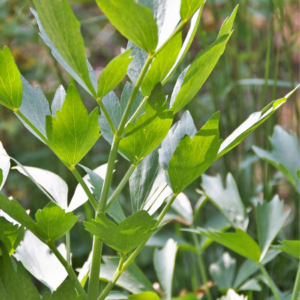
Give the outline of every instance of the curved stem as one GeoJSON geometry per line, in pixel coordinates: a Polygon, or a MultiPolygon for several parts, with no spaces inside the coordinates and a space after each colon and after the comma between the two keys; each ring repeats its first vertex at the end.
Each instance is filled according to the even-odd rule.
{"type": "Polygon", "coordinates": [[[263,265],[259,263],[260,264],[258,264],[261,271],[264,276],[268,282],[271,290],[276,300],[282,300],[278,290],[273,281],[270,277],[268,273],[263,265]]]}
{"type": "Polygon", "coordinates": [[[85,291],[81,285],[71,265],[68,263],[57,249],[54,244],[48,244],[49,247],[53,253],[58,259],[65,268],[70,278],[71,279],[73,280],[78,293],[80,294],[78,295],[86,295],[85,291]]]}
{"type": "Polygon", "coordinates": [[[298,296],[300,287],[300,261],[299,264],[298,269],[295,282],[292,296],[291,300],[299,300],[298,296]]]}

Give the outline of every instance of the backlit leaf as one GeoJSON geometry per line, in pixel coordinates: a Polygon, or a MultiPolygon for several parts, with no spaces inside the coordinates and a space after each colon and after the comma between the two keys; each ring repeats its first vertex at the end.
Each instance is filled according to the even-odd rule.
{"type": "Polygon", "coordinates": [[[283,240],[281,245],[277,245],[272,247],[274,248],[281,251],[289,254],[299,259],[300,259],[300,241],[295,240],[293,241],[283,240]]]}
{"type": "Polygon", "coordinates": [[[131,295],[127,298],[130,300],[160,300],[160,298],[156,293],[150,292],[143,292],[143,293],[132,295],[131,295]]]}
{"type": "Polygon", "coordinates": [[[181,0],[181,7],[180,12],[181,18],[182,20],[187,19],[189,19],[200,6],[204,5],[205,1],[203,0],[181,0]]]}

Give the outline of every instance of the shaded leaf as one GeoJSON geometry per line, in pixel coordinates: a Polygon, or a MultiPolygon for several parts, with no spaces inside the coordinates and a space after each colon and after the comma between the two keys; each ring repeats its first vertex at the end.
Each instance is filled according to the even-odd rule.
{"type": "Polygon", "coordinates": [[[118,56],[111,61],[109,63],[100,74],[99,78],[98,87],[98,92],[97,97],[101,98],[108,93],[114,89],[123,79],[126,75],[128,66],[131,61],[132,61],[133,57],[129,57],[131,52],[131,50],[129,49],[118,56]]]}
{"type": "Polygon", "coordinates": [[[125,137],[120,142],[119,149],[133,164],[137,163],[149,154],[160,144],[167,134],[170,127],[171,127],[173,119],[173,113],[167,110],[167,105],[161,84],[159,82],[152,92],[145,106],[145,113],[138,118],[134,124],[131,123],[127,125],[125,137]]]}
{"type": "Polygon", "coordinates": [[[182,20],[187,19],[189,19],[200,6],[204,5],[205,1],[203,0],[182,0],[181,3],[180,13],[181,17],[182,20]]]}
{"type": "Polygon", "coordinates": [[[48,143],[51,148],[62,161],[70,168],[74,167],[86,154],[93,146],[99,137],[98,114],[96,109],[89,115],[80,98],[80,96],[76,88],[71,85],[68,90],[67,95],[61,110],[56,112],[56,118],[52,116],[46,116],[46,128],[48,143]]]}
{"type": "Polygon", "coordinates": [[[67,0],[54,0],[50,2],[46,0],[36,0],[33,2],[38,12],[33,11],[38,23],[41,37],[51,50],[52,54],[68,73],[89,92],[93,95],[96,95],[95,88],[92,83],[91,76],[85,53],[85,48],[83,39],[80,30],[80,23],[76,18],[67,0]]]}
{"type": "Polygon", "coordinates": [[[4,46],[3,51],[0,48],[0,103],[10,109],[16,111],[21,106],[22,100],[22,85],[21,76],[10,50],[7,46],[4,46]]]}
{"type": "Polygon", "coordinates": [[[246,290],[257,291],[261,291],[262,288],[261,287],[259,284],[257,279],[251,279],[247,281],[242,285],[240,286],[239,290],[241,291],[246,290]]]}
{"type": "Polygon", "coordinates": [[[178,112],[181,109],[191,101],[198,92],[214,68],[220,57],[223,53],[225,49],[226,44],[229,39],[231,35],[231,31],[237,10],[237,6],[231,16],[225,20],[223,24],[218,37],[216,41],[206,49],[202,51],[200,51],[192,63],[184,73],[184,78],[180,77],[177,86],[172,94],[170,106],[174,109],[174,113],[178,112]]]}
{"type": "Polygon", "coordinates": [[[133,0],[98,0],[96,1],[100,8],[108,18],[110,21],[121,33],[123,35],[139,47],[144,50],[150,54],[155,50],[158,42],[158,29],[154,18],[150,9],[144,6],[137,3],[133,0]]]}
{"type": "Polygon", "coordinates": [[[160,298],[156,293],[152,292],[143,292],[143,293],[132,295],[131,295],[127,298],[130,300],[160,300],[160,298]]]}
{"type": "Polygon", "coordinates": [[[256,112],[250,115],[248,119],[237,128],[230,136],[225,139],[220,148],[218,154],[218,158],[222,156],[240,143],[252,132],[268,118],[280,107],[284,104],[291,95],[295,92],[298,87],[296,87],[293,91],[288,94],[283,98],[274,101],[269,104],[259,112],[256,112]]]}
{"type": "Polygon", "coordinates": [[[295,257],[296,258],[300,259],[300,241],[295,240],[293,241],[283,240],[281,245],[277,245],[272,247],[274,248],[281,251],[289,254],[295,257]]]}
{"type": "Polygon", "coordinates": [[[245,231],[247,228],[249,221],[248,215],[245,207],[240,197],[238,189],[235,181],[231,173],[228,173],[226,179],[226,186],[224,189],[221,176],[213,177],[203,174],[202,177],[202,187],[206,196],[211,200],[224,215],[232,225],[234,227],[239,228],[245,231]]]}
{"type": "Polygon", "coordinates": [[[214,114],[192,139],[188,136],[186,136],[181,140],[173,154],[172,158],[170,160],[168,169],[166,169],[168,177],[168,182],[174,193],[174,194],[178,194],[186,187],[205,172],[215,159],[219,148],[219,131],[218,127],[220,114],[219,112],[214,114]]]}
{"type": "Polygon", "coordinates": [[[24,236],[25,231],[23,226],[21,227],[16,224],[16,225],[13,224],[8,221],[3,217],[0,217],[0,239],[5,245],[10,256],[11,255],[12,255],[19,245],[24,236]]]}
{"type": "Polygon", "coordinates": [[[105,215],[101,213],[91,222],[84,222],[87,231],[88,231],[95,235],[106,244],[117,251],[121,253],[127,253],[134,249],[146,240],[152,235],[154,227],[156,223],[148,213],[144,211],[139,211],[124,220],[117,225],[112,221],[108,219],[105,215]]]}
{"type": "Polygon", "coordinates": [[[0,260],[0,299],[3,300],[40,300],[40,296],[37,290],[31,281],[31,277],[30,277],[25,269],[22,264],[16,265],[14,261],[10,257],[4,244],[0,240],[0,253],[1,251],[0,260]]]}
{"type": "Polygon", "coordinates": [[[0,191],[5,183],[10,169],[11,164],[10,162],[10,158],[7,154],[6,150],[5,150],[1,141],[0,142],[0,191]]]}
{"type": "Polygon", "coordinates": [[[172,287],[173,275],[175,267],[176,254],[178,249],[178,245],[173,239],[169,239],[166,244],[161,250],[155,248],[153,262],[154,262],[154,266],[157,276],[165,295],[165,300],[171,300],[172,296],[172,287]]]}
{"type": "MultiPolygon", "coordinates": [[[[14,255],[15,258],[22,263],[27,270],[37,279],[45,285],[52,291],[56,290],[66,278],[68,275],[64,267],[56,257],[50,250],[48,246],[41,242],[37,237],[27,230],[25,234],[25,237],[21,244],[17,249],[14,255]]],[[[57,249],[62,255],[62,256],[66,258],[66,247],[64,244],[60,244],[57,249]]]]}
{"type": "Polygon", "coordinates": [[[273,148],[272,152],[264,150],[253,145],[254,152],[261,158],[265,160],[276,168],[283,173],[288,180],[296,189],[299,194],[300,192],[300,181],[297,175],[297,171],[300,170],[300,146],[299,141],[297,135],[291,132],[290,134],[285,131],[277,124],[274,129],[274,134],[269,138],[273,148]]]}

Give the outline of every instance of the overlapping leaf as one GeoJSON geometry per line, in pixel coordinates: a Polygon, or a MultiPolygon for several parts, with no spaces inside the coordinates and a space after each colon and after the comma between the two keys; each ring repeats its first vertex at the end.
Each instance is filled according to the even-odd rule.
{"type": "Polygon", "coordinates": [[[272,152],[264,150],[253,145],[254,152],[261,158],[265,160],[276,168],[281,171],[288,180],[296,189],[299,194],[300,192],[300,181],[296,172],[300,170],[300,146],[298,138],[296,134],[292,133],[289,134],[278,125],[274,129],[274,133],[270,140],[273,148],[272,152]]]}
{"type": "Polygon", "coordinates": [[[144,241],[151,236],[154,227],[156,223],[148,213],[144,211],[139,211],[118,224],[118,225],[112,221],[108,219],[105,215],[101,213],[91,222],[84,222],[86,229],[94,235],[95,235],[107,245],[121,253],[127,253],[134,249],[144,241]]]}
{"type": "Polygon", "coordinates": [[[82,159],[95,143],[99,137],[98,114],[96,108],[88,117],[88,113],[81,100],[78,92],[75,87],[71,85],[68,90],[66,98],[60,111],[56,111],[56,118],[53,116],[46,116],[46,131],[49,145],[59,158],[69,167],[73,167],[82,159]]]}
{"type": "Polygon", "coordinates": [[[0,142],[0,192],[7,178],[10,168],[11,164],[10,163],[10,158],[7,154],[6,150],[5,150],[1,141],[0,142]]]}
{"type": "Polygon", "coordinates": [[[205,1],[203,0],[182,0],[181,3],[180,15],[182,20],[189,19],[200,6],[204,5],[205,1]]]}
{"type": "Polygon", "coordinates": [[[149,53],[152,53],[156,48],[158,41],[158,29],[154,18],[152,13],[150,9],[144,6],[137,3],[133,0],[96,0],[96,1],[100,8],[105,14],[113,25],[127,38],[139,47],[149,53]]]}
{"type": "Polygon", "coordinates": [[[37,12],[33,11],[38,23],[41,37],[51,50],[52,54],[57,60],[71,76],[89,92],[93,95],[96,95],[95,76],[94,72],[86,59],[84,42],[80,30],[80,23],[76,18],[67,0],[54,0],[50,2],[46,0],[35,0],[34,2],[37,12]]]}
{"type": "Polygon", "coordinates": [[[0,103],[8,108],[16,111],[21,106],[22,100],[22,85],[21,76],[13,57],[9,48],[5,46],[2,51],[0,48],[0,103]]]}
{"type": "Polygon", "coordinates": [[[171,127],[173,119],[173,112],[167,110],[167,103],[160,83],[158,83],[152,92],[145,106],[145,113],[138,118],[134,124],[131,123],[127,125],[126,133],[124,138],[120,141],[119,150],[134,164],[138,162],[149,154],[160,144],[167,134],[170,127],[171,127]]]}
{"type": "Polygon", "coordinates": [[[300,260],[300,241],[296,240],[293,241],[283,240],[281,245],[277,245],[272,247],[274,248],[281,251],[289,254],[300,260]]]}

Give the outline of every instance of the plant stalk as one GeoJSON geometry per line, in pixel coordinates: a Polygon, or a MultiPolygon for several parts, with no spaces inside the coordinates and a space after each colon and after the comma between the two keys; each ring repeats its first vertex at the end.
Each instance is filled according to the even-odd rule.
{"type": "Polygon", "coordinates": [[[71,245],[70,232],[69,230],[66,234],[66,240],[67,256],[67,263],[71,265],[71,245]]]}
{"type": "Polygon", "coordinates": [[[299,300],[298,296],[300,288],[300,261],[299,264],[298,269],[295,282],[292,296],[291,300],[299,300]]]}
{"type": "Polygon", "coordinates": [[[117,131],[115,126],[107,110],[102,101],[102,98],[97,98],[96,100],[107,121],[112,131],[113,135],[115,135],[117,131]]]}
{"type": "Polygon", "coordinates": [[[280,295],[273,281],[266,270],[264,266],[260,263],[258,264],[261,271],[264,276],[268,282],[271,290],[276,300],[282,300],[280,295]]]}

